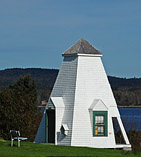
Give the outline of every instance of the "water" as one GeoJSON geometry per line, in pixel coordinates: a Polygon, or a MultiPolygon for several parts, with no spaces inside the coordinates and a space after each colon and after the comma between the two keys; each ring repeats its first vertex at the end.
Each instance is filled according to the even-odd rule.
{"type": "Polygon", "coordinates": [[[130,130],[130,129],[132,130],[141,131],[141,108],[118,108],[123,122],[124,126],[126,130],[130,130]]]}

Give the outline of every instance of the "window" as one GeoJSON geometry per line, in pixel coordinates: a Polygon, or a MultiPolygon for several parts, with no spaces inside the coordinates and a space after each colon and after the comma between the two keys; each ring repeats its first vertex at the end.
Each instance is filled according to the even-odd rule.
{"type": "Polygon", "coordinates": [[[107,136],[107,111],[93,111],[93,136],[107,136]]]}

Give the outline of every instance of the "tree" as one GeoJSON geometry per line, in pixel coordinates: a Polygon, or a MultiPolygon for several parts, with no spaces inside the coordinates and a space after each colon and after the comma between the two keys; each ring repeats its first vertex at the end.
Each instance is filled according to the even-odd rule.
{"type": "Polygon", "coordinates": [[[2,92],[0,92],[0,136],[1,136],[6,139],[10,138],[9,137],[9,130],[13,129],[18,130],[21,132],[22,136],[26,136],[31,141],[33,141],[38,127],[41,119],[41,114],[40,112],[35,105],[37,97],[36,86],[34,80],[32,80],[30,75],[27,75],[23,77],[20,77],[18,81],[13,85],[10,86],[2,92]]]}

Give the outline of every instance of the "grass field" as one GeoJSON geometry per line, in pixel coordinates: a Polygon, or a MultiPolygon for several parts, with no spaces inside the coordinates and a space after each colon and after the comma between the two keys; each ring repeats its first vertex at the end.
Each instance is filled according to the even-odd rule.
{"type": "MultiPolygon", "coordinates": [[[[0,141],[0,157],[32,157],[32,156],[36,157],[40,157],[59,156],[67,156],[80,157],[78,156],[85,157],[90,157],[88,156],[97,157],[113,157],[128,156],[126,157],[132,156],[130,157],[135,156],[132,152],[122,151],[123,150],[105,149],[101,149],[82,147],[61,146],[50,145],[44,144],[37,144],[29,142],[21,142],[21,147],[17,147],[17,141],[14,141],[15,145],[16,146],[11,147],[10,145],[10,141],[0,141]]],[[[141,154],[137,154],[136,156],[140,156],[141,154]]]]}

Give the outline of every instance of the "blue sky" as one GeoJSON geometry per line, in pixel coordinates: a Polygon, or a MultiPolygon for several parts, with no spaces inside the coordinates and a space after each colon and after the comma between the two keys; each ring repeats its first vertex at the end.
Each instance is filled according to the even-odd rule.
{"type": "Polygon", "coordinates": [[[123,77],[141,77],[141,4],[141,0],[66,0],[1,0],[0,3],[0,69],[13,68],[17,67],[22,68],[36,67],[41,68],[55,68],[59,69],[63,59],[61,55],[63,52],[81,38],[84,38],[104,54],[102,58],[107,74],[109,75],[123,77]]]}

